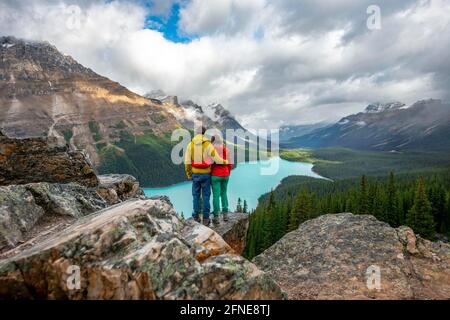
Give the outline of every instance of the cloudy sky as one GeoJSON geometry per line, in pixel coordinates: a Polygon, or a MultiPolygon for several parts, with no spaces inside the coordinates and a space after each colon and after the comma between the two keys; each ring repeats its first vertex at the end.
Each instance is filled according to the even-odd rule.
{"type": "Polygon", "coordinates": [[[450,99],[450,0],[200,0],[118,0],[114,1],[100,0],[0,0],[0,33],[28,39],[48,41],[83,64],[141,94],[157,89],[203,104],[219,102],[232,111],[247,126],[256,128],[334,120],[348,113],[361,110],[370,102],[399,100],[408,104],[420,99],[433,98],[450,99]],[[372,4],[380,8],[380,21],[369,9],[372,4]]]}

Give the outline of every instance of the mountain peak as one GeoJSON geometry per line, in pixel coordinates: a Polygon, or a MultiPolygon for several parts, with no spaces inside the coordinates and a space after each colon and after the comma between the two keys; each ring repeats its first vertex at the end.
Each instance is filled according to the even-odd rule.
{"type": "Polygon", "coordinates": [[[380,113],[386,111],[391,111],[401,109],[407,106],[403,103],[397,101],[393,101],[395,102],[381,103],[379,102],[368,105],[365,110],[365,113],[380,113]]]}
{"type": "Polygon", "coordinates": [[[150,92],[144,95],[146,98],[151,99],[155,99],[160,101],[164,103],[170,103],[174,105],[178,105],[178,98],[177,96],[173,96],[166,94],[163,90],[157,89],[158,90],[153,90],[150,92]]]}

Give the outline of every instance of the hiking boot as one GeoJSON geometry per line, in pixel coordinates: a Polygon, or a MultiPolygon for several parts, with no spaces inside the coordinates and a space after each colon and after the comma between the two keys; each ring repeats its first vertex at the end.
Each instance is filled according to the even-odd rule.
{"type": "Polygon", "coordinates": [[[214,216],[213,220],[213,224],[218,225],[220,224],[220,221],[219,216],[214,216]]]}
{"type": "Polygon", "coordinates": [[[223,221],[227,222],[228,220],[229,222],[229,213],[225,212],[223,214],[223,221]]]}
{"type": "Polygon", "coordinates": [[[203,221],[203,225],[209,227],[210,223],[210,219],[208,218],[205,219],[204,217],[203,221]]]}
{"type": "Polygon", "coordinates": [[[199,215],[194,215],[193,217],[194,221],[199,222],[197,223],[201,223],[201,219],[199,215]]]}

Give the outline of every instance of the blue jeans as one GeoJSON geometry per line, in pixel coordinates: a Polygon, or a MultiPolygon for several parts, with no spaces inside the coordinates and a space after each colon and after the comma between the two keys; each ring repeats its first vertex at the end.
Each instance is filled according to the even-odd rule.
{"type": "Polygon", "coordinates": [[[193,216],[198,216],[203,210],[203,218],[208,219],[210,214],[210,210],[211,182],[211,174],[192,174],[192,185],[193,205],[194,209],[193,216]],[[202,199],[202,204],[200,208],[200,202],[202,199]]]}

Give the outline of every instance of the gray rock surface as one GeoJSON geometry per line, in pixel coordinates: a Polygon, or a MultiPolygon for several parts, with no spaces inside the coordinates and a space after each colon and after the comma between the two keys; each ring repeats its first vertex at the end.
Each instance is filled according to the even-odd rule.
{"type": "Polygon", "coordinates": [[[53,221],[55,225],[62,219],[76,219],[104,208],[107,207],[106,201],[99,196],[95,190],[76,184],[64,184],[34,183],[33,184],[4,186],[0,188],[0,251],[17,246],[27,238],[28,233],[35,231],[39,224],[53,221]]]}
{"type": "Polygon", "coordinates": [[[302,224],[297,230],[286,235],[274,245],[253,260],[258,267],[269,274],[288,294],[290,299],[450,299],[450,245],[440,242],[431,242],[416,236],[410,228],[402,227],[395,229],[371,216],[346,214],[325,215],[302,224]],[[367,286],[368,279],[375,279],[366,275],[370,266],[380,267],[380,287],[376,289],[375,282],[369,281],[371,285],[367,286]]]}
{"type": "Polygon", "coordinates": [[[148,199],[146,200],[131,200],[79,219],[73,225],[26,250],[8,259],[0,260],[0,299],[34,298],[41,299],[282,299],[284,295],[276,284],[253,264],[236,254],[217,233],[201,225],[185,222],[178,217],[169,203],[163,199],[148,199]],[[73,270],[74,266],[80,267],[79,289],[73,285],[69,270],[73,270]]]}
{"type": "Polygon", "coordinates": [[[109,175],[104,175],[98,176],[99,182],[100,182],[97,191],[110,205],[116,204],[131,198],[137,198],[144,195],[143,191],[140,187],[139,183],[136,178],[130,175],[124,174],[111,174],[109,175]]]}

